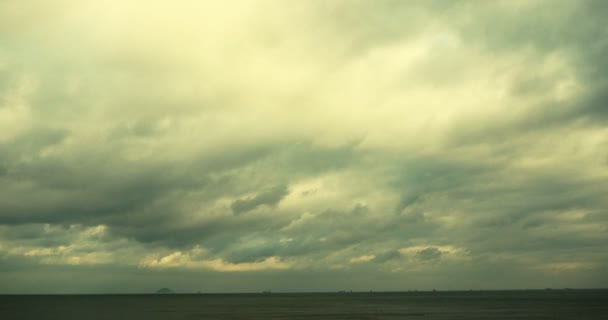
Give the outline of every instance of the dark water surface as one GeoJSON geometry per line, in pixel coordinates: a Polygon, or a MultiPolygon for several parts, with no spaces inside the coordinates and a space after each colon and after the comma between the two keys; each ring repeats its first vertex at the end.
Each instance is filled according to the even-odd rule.
{"type": "Polygon", "coordinates": [[[539,291],[425,292],[383,293],[322,293],[266,294],[135,295],[0,295],[0,319],[144,319],[148,320],[161,319],[608,319],[608,290],[545,290],[539,291]]]}

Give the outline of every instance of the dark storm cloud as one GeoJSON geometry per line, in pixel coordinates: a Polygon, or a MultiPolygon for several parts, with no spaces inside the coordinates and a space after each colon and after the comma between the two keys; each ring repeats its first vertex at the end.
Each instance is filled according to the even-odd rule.
{"type": "Polygon", "coordinates": [[[434,247],[430,247],[419,251],[416,253],[416,257],[424,261],[427,261],[439,259],[441,256],[442,252],[438,249],[434,247]]]}
{"type": "Polygon", "coordinates": [[[252,197],[237,200],[232,203],[231,208],[234,213],[238,214],[252,210],[260,206],[264,205],[271,206],[275,206],[282,198],[288,194],[288,188],[286,185],[282,185],[273,188],[267,191],[263,191],[259,193],[252,197]]]}
{"type": "Polygon", "coordinates": [[[380,253],[375,257],[374,261],[380,263],[382,263],[393,260],[398,260],[403,258],[402,254],[397,250],[391,250],[384,252],[380,253]]]}
{"type": "MultiPolygon", "coordinates": [[[[81,224],[92,226],[103,224],[109,226],[109,233],[115,236],[133,238],[143,243],[180,248],[203,242],[211,249],[219,252],[232,244],[239,235],[264,230],[276,230],[289,222],[289,215],[279,220],[269,212],[265,215],[240,218],[225,216],[206,218],[209,207],[220,197],[231,194],[237,197],[244,192],[263,188],[268,179],[246,181],[235,175],[234,170],[269,170],[265,168],[287,170],[295,177],[311,172],[322,172],[344,166],[341,160],[331,161],[332,156],[345,152],[352,153],[349,149],[316,148],[309,145],[288,145],[227,150],[221,154],[207,154],[203,152],[199,157],[176,163],[143,166],[139,163],[131,163],[102,152],[66,161],[36,158],[25,164],[14,165],[15,169],[9,178],[3,181],[6,191],[0,217],[5,224],[14,225],[37,223],[48,223],[60,225],[81,224]],[[293,171],[293,167],[285,167],[286,161],[291,158],[316,160],[312,169],[302,165],[302,170],[293,171]],[[35,184],[26,194],[14,187],[18,181],[30,181],[35,184]],[[24,201],[24,196],[37,201],[24,201]]],[[[279,184],[275,188],[268,189],[249,199],[236,199],[227,209],[239,213],[261,206],[271,209],[288,193],[287,185],[279,184]]],[[[63,245],[71,240],[58,241],[49,238],[47,243],[38,245],[63,245]]],[[[44,148],[47,144],[37,144],[33,154],[44,148]]],[[[249,260],[243,256],[230,260],[239,261],[249,260]]]]}

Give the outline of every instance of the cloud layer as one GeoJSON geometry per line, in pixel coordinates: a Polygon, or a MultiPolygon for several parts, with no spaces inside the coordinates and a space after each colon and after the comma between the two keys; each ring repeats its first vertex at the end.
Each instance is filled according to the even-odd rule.
{"type": "Polygon", "coordinates": [[[301,1],[235,1],[230,3],[190,1],[5,1],[0,2],[0,284],[0,292],[152,292],[161,286],[181,291],[256,291],[375,290],[561,287],[607,287],[608,211],[608,29],[604,22],[608,9],[605,1],[301,1]]]}

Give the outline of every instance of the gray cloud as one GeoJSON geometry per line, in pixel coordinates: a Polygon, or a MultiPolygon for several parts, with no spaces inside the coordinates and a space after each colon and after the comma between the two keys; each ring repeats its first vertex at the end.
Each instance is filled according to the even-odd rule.
{"type": "Polygon", "coordinates": [[[374,290],[605,286],[608,191],[606,113],[608,31],[603,20],[608,9],[605,1],[456,1],[311,1],[287,8],[280,2],[222,4],[184,1],[182,8],[167,4],[117,0],[111,12],[92,2],[38,0],[31,4],[11,0],[0,3],[0,172],[0,292],[146,292],[168,286],[180,291],[338,290],[346,288],[374,290]]]}
{"type": "Polygon", "coordinates": [[[421,250],[416,253],[416,257],[424,261],[436,260],[440,258],[442,254],[442,252],[438,249],[434,247],[430,247],[425,249],[421,250]]]}
{"type": "Polygon", "coordinates": [[[281,199],[287,195],[288,189],[286,185],[282,185],[273,188],[267,191],[261,192],[252,197],[237,200],[232,203],[231,208],[234,213],[238,214],[252,210],[262,205],[275,206],[281,199]]]}

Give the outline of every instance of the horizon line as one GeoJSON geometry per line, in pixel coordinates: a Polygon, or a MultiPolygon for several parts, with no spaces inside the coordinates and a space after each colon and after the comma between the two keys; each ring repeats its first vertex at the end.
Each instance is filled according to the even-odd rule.
{"type": "Polygon", "coordinates": [[[595,291],[608,290],[608,288],[573,288],[565,287],[563,288],[530,288],[508,289],[430,289],[420,290],[416,289],[406,290],[382,290],[378,291],[374,290],[363,291],[359,290],[313,291],[266,291],[228,292],[175,292],[167,293],[145,292],[119,293],[0,293],[0,296],[49,296],[53,295],[60,296],[91,295],[150,295],[159,296],[182,295],[262,295],[285,294],[362,294],[377,293],[381,294],[386,293],[408,293],[412,294],[419,293],[435,293],[458,292],[505,292],[528,291],[595,291]]]}

